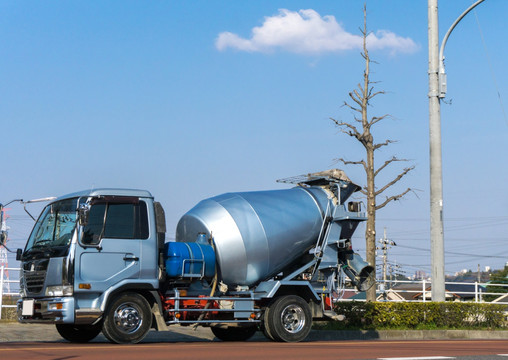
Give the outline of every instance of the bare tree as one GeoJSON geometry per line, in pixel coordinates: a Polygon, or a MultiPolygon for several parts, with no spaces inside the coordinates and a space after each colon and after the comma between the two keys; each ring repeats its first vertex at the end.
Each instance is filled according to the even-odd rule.
{"type": "MultiPolygon", "coordinates": [[[[331,119],[342,132],[354,138],[362,144],[365,149],[366,160],[349,161],[342,158],[337,160],[346,165],[362,165],[365,171],[367,182],[361,191],[367,198],[367,219],[365,236],[366,240],[366,260],[375,268],[375,251],[376,233],[375,229],[376,219],[376,211],[383,208],[389,203],[400,199],[409,192],[411,187],[396,195],[387,196],[378,204],[377,199],[412,170],[414,166],[404,168],[401,172],[390,181],[381,187],[376,188],[376,177],[390,165],[396,162],[407,161],[394,156],[376,168],[374,159],[375,151],[387,146],[395,141],[389,139],[379,143],[374,143],[374,138],[371,131],[374,125],[389,117],[388,113],[381,116],[368,117],[368,108],[374,98],[385,93],[384,91],[376,91],[373,85],[377,83],[370,80],[370,69],[371,61],[367,47],[367,24],[366,7],[364,7],[364,25],[361,31],[363,38],[363,50],[361,54],[365,62],[365,66],[363,78],[363,84],[359,83],[356,89],[348,94],[352,102],[345,101],[343,105],[354,112],[354,122],[348,122],[331,119]]],[[[375,301],[376,295],[374,286],[367,291],[367,301],[375,301]]]]}

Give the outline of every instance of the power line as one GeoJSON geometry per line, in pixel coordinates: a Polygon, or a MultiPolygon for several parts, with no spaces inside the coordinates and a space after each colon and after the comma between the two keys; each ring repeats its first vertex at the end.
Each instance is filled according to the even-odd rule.
{"type": "Polygon", "coordinates": [[[497,92],[498,98],[500,105],[504,118],[505,123],[508,127],[508,120],[500,92],[497,80],[495,74],[494,69],[492,65],[491,58],[488,51],[483,33],[479,20],[476,10],[474,12],[479,31],[483,46],[486,55],[487,61],[493,82],[497,92]]]}

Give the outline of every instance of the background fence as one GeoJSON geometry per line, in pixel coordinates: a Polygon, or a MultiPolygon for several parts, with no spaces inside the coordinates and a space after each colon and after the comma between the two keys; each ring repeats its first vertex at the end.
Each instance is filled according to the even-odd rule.
{"type": "Polygon", "coordinates": [[[0,266],[0,320],[2,317],[2,313],[4,308],[16,308],[16,301],[19,297],[19,284],[18,275],[21,268],[13,268],[2,266],[0,266]],[[11,280],[10,273],[15,273],[11,280]]]}
{"type": "MultiPolygon", "coordinates": [[[[451,301],[488,302],[500,304],[508,304],[508,284],[500,284],[473,282],[445,282],[445,291],[446,299],[451,301]]],[[[426,302],[431,300],[431,282],[425,279],[416,281],[402,280],[386,281],[378,280],[376,285],[377,287],[377,300],[389,302],[396,301],[426,302]]],[[[0,266],[0,308],[16,308],[16,301],[19,297],[19,283],[18,276],[20,269],[0,266]],[[13,273],[12,277],[7,275],[13,273]]],[[[346,288],[337,295],[344,301],[365,301],[365,294],[357,291],[351,288],[346,288]]],[[[0,311],[0,320],[2,316],[2,312],[0,311]]]]}

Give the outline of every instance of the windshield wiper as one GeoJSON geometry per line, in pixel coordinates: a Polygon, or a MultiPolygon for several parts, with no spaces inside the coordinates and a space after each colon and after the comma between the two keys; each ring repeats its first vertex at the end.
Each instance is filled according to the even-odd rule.
{"type": "Polygon", "coordinates": [[[49,247],[49,244],[53,241],[51,240],[41,240],[37,242],[32,246],[32,248],[36,248],[49,247]]]}
{"type": "Polygon", "coordinates": [[[47,251],[48,251],[52,252],[52,248],[48,245],[53,241],[49,240],[41,240],[33,245],[32,247],[25,252],[25,255],[27,255],[39,253],[43,253],[47,251]]]}
{"type": "Polygon", "coordinates": [[[36,256],[42,254],[43,257],[51,257],[55,252],[57,250],[47,245],[39,246],[36,245],[26,251],[23,255],[23,258],[26,259],[32,257],[38,257],[36,256]]]}

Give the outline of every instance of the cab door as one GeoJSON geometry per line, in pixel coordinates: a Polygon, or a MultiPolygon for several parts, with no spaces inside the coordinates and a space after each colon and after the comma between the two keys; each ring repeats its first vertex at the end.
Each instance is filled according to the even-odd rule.
{"type": "Polygon", "coordinates": [[[102,292],[122,281],[128,279],[139,279],[142,259],[141,254],[142,242],[149,237],[147,209],[146,203],[136,198],[129,198],[125,197],[119,198],[99,198],[92,201],[87,224],[83,228],[76,254],[75,263],[75,291],[79,291],[79,284],[90,284],[92,292],[102,292]]]}

